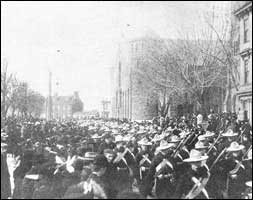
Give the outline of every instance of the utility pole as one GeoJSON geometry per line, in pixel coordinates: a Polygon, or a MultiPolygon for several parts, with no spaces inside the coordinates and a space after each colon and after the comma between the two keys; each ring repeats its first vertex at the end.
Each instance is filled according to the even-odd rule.
{"type": "Polygon", "coordinates": [[[53,72],[49,71],[49,89],[48,104],[48,113],[47,120],[51,120],[52,118],[52,73],[53,72]]]}

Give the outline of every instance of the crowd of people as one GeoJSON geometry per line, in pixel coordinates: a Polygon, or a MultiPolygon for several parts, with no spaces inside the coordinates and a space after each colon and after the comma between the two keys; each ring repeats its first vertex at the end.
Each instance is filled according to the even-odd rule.
{"type": "Polygon", "coordinates": [[[24,119],[16,118],[7,118],[1,129],[1,198],[26,199],[84,199],[88,198],[117,199],[141,199],[145,198],[156,199],[165,198],[170,199],[174,198],[181,199],[208,198],[223,199],[229,198],[244,199],[252,198],[252,128],[247,120],[238,121],[236,114],[217,114],[212,112],[208,116],[208,120],[204,121],[201,115],[190,115],[173,118],[167,117],[157,117],[152,120],[139,122],[126,120],[106,119],[95,119],[60,121],[29,118],[24,119]],[[9,183],[12,179],[14,184],[9,183]]]}

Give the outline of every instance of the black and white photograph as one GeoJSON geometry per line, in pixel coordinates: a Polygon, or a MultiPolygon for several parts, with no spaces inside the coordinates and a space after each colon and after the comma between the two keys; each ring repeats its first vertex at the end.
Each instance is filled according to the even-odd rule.
{"type": "Polygon", "coordinates": [[[252,1],[1,1],[1,199],[252,199],[252,1]]]}

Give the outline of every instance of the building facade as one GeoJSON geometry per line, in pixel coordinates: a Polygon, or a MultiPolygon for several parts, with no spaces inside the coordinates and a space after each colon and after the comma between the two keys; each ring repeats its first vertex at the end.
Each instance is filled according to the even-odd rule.
{"type": "Polygon", "coordinates": [[[109,118],[110,116],[110,103],[112,102],[105,100],[101,101],[102,108],[100,117],[101,116],[103,118],[109,118]]]}
{"type": "Polygon", "coordinates": [[[236,57],[237,56],[239,60],[238,69],[237,68],[238,74],[237,79],[238,85],[239,85],[237,89],[233,88],[232,91],[231,100],[233,107],[233,111],[237,113],[245,119],[246,117],[252,125],[252,1],[236,1],[232,3],[232,15],[233,21],[237,26],[238,35],[237,39],[239,44],[237,45],[239,46],[236,57]]]}
{"type": "Polygon", "coordinates": [[[115,66],[112,69],[111,74],[112,96],[111,105],[112,113],[111,117],[116,118],[122,119],[124,118],[134,120],[149,120],[156,116],[157,116],[157,98],[154,98],[152,93],[147,86],[142,80],[141,76],[137,72],[141,61],[140,58],[144,55],[144,51],[145,39],[142,38],[120,43],[118,50],[115,66]]]}
{"type": "MultiPolygon", "coordinates": [[[[79,97],[78,92],[74,92],[74,94],[69,96],[58,96],[58,94],[56,92],[52,98],[52,114],[51,114],[53,119],[68,119],[72,118],[74,113],[81,111],[82,113],[82,105],[79,106],[78,104],[83,104],[80,98],[79,97]],[[75,107],[79,107],[77,108],[75,107]],[[80,107],[80,110],[79,108],[80,107]]],[[[48,105],[46,105],[46,109],[47,107],[48,105]]],[[[47,103],[48,104],[48,100],[47,103]]],[[[46,110],[48,110],[47,108],[46,110]]]]}
{"type": "MultiPolygon", "coordinates": [[[[112,68],[111,76],[113,90],[111,103],[112,111],[112,117],[121,119],[125,118],[133,120],[150,120],[158,115],[160,102],[162,102],[163,94],[160,94],[144,77],[150,67],[154,69],[150,64],[145,62],[145,56],[151,55],[146,50],[151,48],[146,45],[153,45],[153,40],[155,43],[163,41],[158,39],[145,37],[122,43],[119,47],[116,63],[114,68],[112,68]],[[146,71],[143,74],[142,71],[146,71]]],[[[199,106],[191,95],[186,92],[182,95],[173,95],[170,99],[170,104],[168,116],[179,116],[198,111],[200,111],[199,106]]],[[[220,88],[214,87],[209,89],[209,93],[206,96],[205,107],[208,112],[211,109],[217,112],[221,112],[222,108],[222,100],[223,96],[222,94],[224,91],[220,88]]]]}

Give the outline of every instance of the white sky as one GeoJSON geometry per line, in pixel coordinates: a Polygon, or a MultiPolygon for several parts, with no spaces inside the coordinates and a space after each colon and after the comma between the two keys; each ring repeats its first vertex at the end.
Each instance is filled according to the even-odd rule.
{"type": "Polygon", "coordinates": [[[127,38],[143,35],[147,31],[153,30],[162,37],[173,38],[177,38],[177,32],[182,29],[186,31],[193,26],[197,26],[201,24],[200,14],[203,12],[209,12],[213,5],[224,6],[229,2],[118,2],[65,2],[26,2],[1,2],[1,58],[7,58],[9,65],[9,70],[16,73],[17,77],[28,82],[32,88],[40,92],[44,95],[48,95],[48,70],[50,69],[53,74],[53,83],[59,82],[58,88],[53,87],[53,93],[57,91],[59,95],[71,95],[75,90],[79,92],[81,98],[84,102],[85,110],[98,109],[102,99],[110,99],[110,74],[109,68],[113,66],[115,61],[117,44],[121,40],[123,35],[127,38]],[[130,28],[125,25],[130,23],[130,28]]]}

